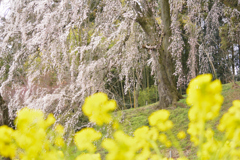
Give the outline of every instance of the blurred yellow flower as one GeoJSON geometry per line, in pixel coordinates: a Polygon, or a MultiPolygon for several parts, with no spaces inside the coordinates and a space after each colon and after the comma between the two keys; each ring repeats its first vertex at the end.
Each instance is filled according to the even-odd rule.
{"type": "Polygon", "coordinates": [[[116,130],[119,129],[119,123],[116,121],[114,121],[112,125],[112,128],[116,130]]]}
{"type": "Polygon", "coordinates": [[[106,160],[133,160],[135,156],[138,149],[136,141],[134,138],[129,136],[122,131],[116,131],[113,136],[114,138],[114,140],[108,138],[103,140],[102,145],[102,147],[106,149],[108,152],[108,154],[106,156],[106,160]]]}
{"type": "Polygon", "coordinates": [[[158,128],[153,127],[149,129],[149,127],[148,126],[144,126],[139,128],[134,131],[134,137],[136,141],[136,144],[139,151],[141,148],[142,152],[139,154],[138,155],[139,158],[141,156],[144,157],[148,156],[146,155],[151,156],[147,154],[149,153],[150,155],[149,151],[150,153],[150,148],[153,148],[152,144],[148,142],[152,141],[156,141],[158,137],[159,133],[160,132],[156,129],[158,128]]]}
{"type": "MultiPolygon", "coordinates": [[[[228,139],[231,139],[235,137],[240,137],[240,105],[240,100],[234,100],[233,102],[233,106],[229,108],[228,112],[224,114],[220,120],[220,125],[219,123],[218,128],[220,131],[224,131],[226,132],[225,134],[228,139]]],[[[240,140],[240,138],[236,140],[240,141],[240,140]]],[[[240,142],[239,141],[239,146],[240,144],[240,142]]]]}
{"type": "Polygon", "coordinates": [[[47,118],[45,122],[46,127],[48,127],[54,124],[56,120],[53,114],[50,113],[47,118]]]}
{"type": "Polygon", "coordinates": [[[55,139],[54,144],[59,147],[65,146],[63,145],[65,144],[64,141],[63,137],[61,137],[57,136],[55,139]]]}
{"type": "Polygon", "coordinates": [[[195,78],[190,82],[188,87],[187,90],[187,97],[186,101],[188,105],[192,106],[192,107],[189,112],[189,118],[192,122],[193,121],[197,119],[210,120],[218,116],[223,100],[223,96],[221,94],[222,88],[220,80],[216,80],[212,81],[211,82],[212,76],[211,74],[203,74],[205,75],[200,75],[195,78]]]}
{"type": "Polygon", "coordinates": [[[101,133],[96,131],[92,128],[85,128],[76,133],[74,137],[74,141],[76,145],[80,151],[86,150],[92,153],[95,152],[96,148],[93,143],[93,141],[99,140],[101,137],[102,136],[101,133]]]}
{"type": "Polygon", "coordinates": [[[8,127],[9,126],[4,125],[2,126],[0,126],[0,155],[4,156],[5,157],[10,157],[12,160],[15,156],[17,147],[16,145],[11,142],[13,142],[13,138],[12,135],[14,131],[13,129],[8,127]]]}
{"type": "Polygon", "coordinates": [[[26,107],[18,111],[16,121],[15,119],[15,124],[18,130],[24,132],[30,129],[30,128],[38,126],[38,127],[42,128],[46,127],[44,125],[44,115],[42,111],[33,109],[30,109],[26,107]]]}
{"type": "Polygon", "coordinates": [[[149,123],[151,126],[155,126],[161,131],[166,131],[172,128],[173,126],[173,125],[172,121],[168,120],[170,113],[168,110],[166,110],[162,109],[164,110],[159,110],[155,112],[154,112],[149,116],[148,121],[149,119],[149,123]]]}
{"type": "Polygon", "coordinates": [[[198,76],[190,81],[187,91],[187,98],[186,100],[187,104],[191,106],[188,113],[189,120],[190,120],[188,129],[187,132],[191,135],[190,140],[196,145],[198,145],[200,141],[200,135],[205,133],[205,125],[206,121],[211,120],[217,117],[219,114],[220,109],[223,102],[223,97],[221,94],[222,88],[220,80],[216,80],[212,81],[212,75],[210,74],[204,74],[198,76]]]}
{"type": "Polygon", "coordinates": [[[58,134],[63,135],[64,133],[64,127],[62,125],[58,124],[55,126],[55,130],[58,134]]]}
{"type": "Polygon", "coordinates": [[[100,93],[96,93],[91,96],[86,98],[85,101],[85,102],[82,107],[82,110],[85,115],[88,116],[88,117],[91,122],[95,122],[98,125],[102,125],[105,123],[109,124],[112,120],[112,118],[110,114],[108,113],[115,110],[117,105],[115,100],[108,100],[108,96],[104,93],[98,92],[100,93]]]}
{"type": "Polygon", "coordinates": [[[183,139],[186,138],[186,135],[184,131],[180,131],[177,135],[177,136],[179,139],[183,139]]]}
{"type": "Polygon", "coordinates": [[[99,153],[95,154],[92,154],[84,153],[80,155],[74,160],[101,160],[100,154],[99,153]]]}

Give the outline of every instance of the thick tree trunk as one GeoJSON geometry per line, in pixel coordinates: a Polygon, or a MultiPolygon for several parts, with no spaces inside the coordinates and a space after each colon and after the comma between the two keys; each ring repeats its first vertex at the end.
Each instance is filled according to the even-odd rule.
{"type": "MultiPolygon", "coordinates": [[[[163,69],[165,68],[167,75],[166,79],[163,81],[166,81],[157,87],[160,87],[164,85],[166,89],[161,92],[167,92],[167,94],[165,94],[165,98],[161,97],[166,104],[164,105],[161,104],[161,100],[160,103],[160,105],[164,107],[168,107],[170,104],[174,104],[182,97],[177,90],[176,85],[175,78],[173,74],[174,72],[174,66],[173,59],[171,54],[168,50],[168,48],[171,42],[170,43],[171,29],[171,25],[170,8],[169,1],[167,0],[160,0],[161,10],[161,16],[163,27],[163,34],[164,34],[162,43],[162,47],[163,49],[161,54],[160,52],[160,54],[162,61],[159,62],[161,66],[162,63],[164,67],[162,67],[163,69]],[[166,85],[168,84],[168,80],[170,82],[169,86],[165,86],[166,85]],[[165,61],[164,59],[165,57],[165,61]]],[[[159,71],[162,72],[164,71],[159,71]]],[[[160,91],[159,94],[160,96],[160,91]]]]}
{"type": "Polygon", "coordinates": [[[174,104],[181,98],[182,98],[180,94],[178,92],[176,88],[176,84],[174,84],[174,78],[170,79],[168,79],[172,76],[170,76],[171,72],[173,74],[168,68],[171,64],[172,63],[165,63],[168,61],[164,55],[160,55],[159,62],[159,68],[157,71],[158,84],[159,100],[160,108],[164,108],[170,106],[168,105],[174,104]]]}
{"type": "Polygon", "coordinates": [[[149,2],[142,0],[141,3],[141,7],[137,2],[134,7],[134,8],[138,14],[136,21],[140,24],[143,29],[148,36],[149,42],[149,46],[143,46],[151,51],[153,56],[158,55],[159,52],[159,57],[155,57],[155,59],[158,59],[158,66],[156,66],[156,74],[158,82],[159,102],[160,103],[159,107],[162,108],[168,107],[169,105],[174,104],[182,97],[177,90],[174,75],[173,77],[174,69],[173,60],[171,55],[168,50],[169,45],[170,43],[169,39],[171,35],[170,25],[171,25],[170,9],[168,0],[160,0],[161,8],[161,16],[163,27],[162,34],[160,35],[160,29],[149,6],[149,2]]]}
{"type": "Polygon", "coordinates": [[[8,111],[8,107],[5,105],[5,101],[3,99],[1,95],[0,96],[0,126],[2,125],[6,125],[10,127],[12,127],[11,124],[12,126],[8,111]]]}
{"type": "Polygon", "coordinates": [[[8,109],[5,105],[5,103],[0,94],[0,126],[5,125],[9,124],[8,123],[8,109]]]}
{"type": "MultiPolygon", "coordinates": [[[[9,117],[8,111],[8,107],[5,105],[5,101],[3,99],[1,95],[0,96],[0,126],[5,125],[9,126],[10,127],[11,127],[11,123],[10,123],[11,121],[9,117]]],[[[3,157],[2,159],[5,160],[10,160],[10,158],[7,158],[3,157]]],[[[0,158],[1,159],[1,155],[0,158]]]]}

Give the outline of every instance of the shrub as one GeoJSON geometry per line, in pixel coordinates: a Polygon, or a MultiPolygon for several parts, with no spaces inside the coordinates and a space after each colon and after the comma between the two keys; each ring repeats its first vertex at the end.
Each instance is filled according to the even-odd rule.
{"type": "Polygon", "coordinates": [[[143,90],[139,91],[139,95],[138,100],[139,106],[145,106],[147,101],[147,104],[151,104],[157,102],[159,100],[158,89],[157,91],[157,86],[154,85],[152,86],[149,88],[149,87],[143,90]]]}

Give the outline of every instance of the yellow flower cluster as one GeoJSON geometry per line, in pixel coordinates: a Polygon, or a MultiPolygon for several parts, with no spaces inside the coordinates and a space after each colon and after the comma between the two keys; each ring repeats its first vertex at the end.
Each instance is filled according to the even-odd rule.
{"type": "Polygon", "coordinates": [[[15,144],[13,142],[13,136],[12,136],[14,131],[13,130],[13,129],[6,126],[1,126],[0,129],[0,155],[5,156],[3,157],[7,157],[14,158],[15,156],[16,150],[17,148],[15,144]]]}
{"type": "Polygon", "coordinates": [[[225,157],[226,155],[226,153],[228,153],[230,158],[233,159],[240,159],[240,100],[236,100],[234,101],[233,102],[233,106],[229,108],[228,112],[224,114],[220,121],[218,128],[220,131],[225,132],[226,143],[225,141],[224,146],[224,147],[221,148],[221,152],[220,157],[225,157]]]}
{"type": "Polygon", "coordinates": [[[137,145],[138,147],[144,149],[142,150],[147,150],[149,153],[150,155],[150,149],[149,151],[150,146],[152,148],[153,146],[148,142],[151,141],[156,141],[159,137],[159,130],[158,132],[157,128],[153,127],[149,129],[149,127],[148,126],[144,126],[139,128],[134,131],[134,136],[137,141],[137,145]]]}
{"type": "Polygon", "coordinates": [[[96,131],[92,128],[87,128],[83,129],[77,133],[75,135],[74,139],[75,143],[80,151],[87,150],[87,151],[92,153],[96,151],[96,147],[92,144],[92,142],[100,139],[102,135],[101,134],[101,133],[96,131]]]}
{"type": "Polygon", "coordinates": [[[203,132],[205,128],[205,122],[209,120],[211,120],[217,117],[219,113],[219,111],[223,102],[223,97],[221,93],[222,88],[221,83],[219,80],[211,81],[212,79],[212,75],[210,74],[206,74],[204,75],[200,75],[198,76],[190,82],[187,91],[187,96],[188,96],[186,100],[187,104],[191,107],[188,113],[189,121],[190,119],[189,127],[187,132],[191,135],[191,141],[196,145],[198,145],[200,141],[201,136],[203,136],[203,132]]]}
{"type": "Polygon", "coordinates": [[[82,110],[85,115],[89,117],[89,119],[91,122],[95,122],[96,124],[101,126],[102,125],[105,123],[108,123],[112,121],[112,118],[110,114],[108,113],[115,110],[117,105],[115,100],[108,100],[108,96],[104,93],[99,92],[99,93],[94,94],[91,96],[86,98],[85,101],[84,105],[82,106],[82,110]]]}
{"type": "Polygon", "coordinates": [[[167,110],[161,110],[157,111],[153,113],[151,113],[153,114],[149,116],[149,123],[151,126],[155,126],[161,131],[166,131],[172,128],[173,126],[173,125],[172,121],[168,120],[169,116],[170,116],[170,112],[167,110]]]}
{"type": "MultiPolygon", "coordinates": [[[[236,100],[234,101],[233,102],[233,106],[230,108],[229,108],[228,112],[224,114],[220,121],[218,128],[221,131],[225,131],[226,133],[226,137],[229,139],[231,139],[235,137],[239,137],[240,139],[240,100],[236,100]],[[239,135],[233,135],[237,133],[237,131],[239,135]]],[[[240,141],[239,142],[240,144],[240,141]]]]}
{"type": "Polygon", "coordinates": [[[99,153],[95,154],[84,153],[80,155],[75,159],[78,160],[101,160],[101,157],[99,153]]]}
{"type": "Polygon", "coordinates": [[[183,139],[186,138],[186,135],[184,131],[180,131],[177,135],[177,136],[179,139],[183,139]]]}
{"type": "Polygon", "coordinates": [[[114,139],[108,139],[110,138],[105,139],[102,143],[102,147],[106,149],[109,152],[106,157],[107,160],[122,160],[122,159],[126,160],[130,160],[134,159],[135,155],[136,150],[137,152],[137,148],[135,145],[136,143],[134,138],[127,135],[122,131],[116,131],[113,136],[114,136],[114,139]]]}
{"type": "Polygon", "coordinates": [[[55,147],[60,147],[64,145],[64,141],[62,136],[63,134],[63,127],[59,125],[55,127],[58,133],[59,130],[59,134],[57,133],[51,137],[48,136],[49,129],[48,129],[51,125],[55,123],[55,117],[50,113],[45,121],[44,117],[44,113],[39,110],[33,110],[26,108],[24,108],[18,112],[16,120],[15,119],[16,131],[6,126],[0,126],[0,135],[5,135],[0,137],[5,137],[0,139],[0,155],[7,157],[25,160],[32,159],[64,159],[62,152],[55,147]]]}
{"type": "Polygon", "coordinates": [[[92,143],[95,141],[100,139],[102,135],[101,134],[101,133],[96,131],[92,128],[85,128],[75,134],[74,139],[74,141],[77,147],[80,151],[86,151],[89,153],[80,154],[76,159],[76,160],[80,160],[84,159],[89,160],[101,160],[100,154],[95,154],[96,148],[96,146],[92,143]]]}
{"type": "Polygon", "coordinates": [[[222,140],[217,140],[214,136],[214,132],[211,128],[207,128],[205,124],[206,122],[215,118],[219,115],[219,111],[222,104],[223,100],[221,93],[222,88],[219,80],[211,81],[212,77],[209,73],[205,75],[201,75],[197,77],[191,81],[187,90],[188,97],[187,100],[188,105],[191,105],[191,109],[189,111],[189,118],[190,122],[189,125],[188,132],[191,136],[191,141],[196,145],[198,145],[199,149],[197,153],[198,158],[203,160],[216,159],[229,159],[234,160],[240,159],[240,101],[238,100],[233,101],[233,106],[229,108],[228,112],[223,115],[218,126],[219,131],[225,132],[225,135],[222,140]]]}

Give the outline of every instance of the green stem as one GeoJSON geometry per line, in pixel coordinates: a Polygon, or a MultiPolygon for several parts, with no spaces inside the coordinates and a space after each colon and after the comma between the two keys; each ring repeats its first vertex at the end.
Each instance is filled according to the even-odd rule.
{"type": "Polygon", "coordinates": [[[205,123],[205,121],[203,121],[203,127],[201,128],[200,135],[200,140],[198,150],[199,152],[200,150],[201,156],[197,158],[200,160],[202,160],[202,147],[204,139],[205,123]]]}
{"type": "Polygon", "coordinates": [[[180,155],[180,157],[184,157],[184,155],[181,147],[178,140],[176,138],[173,134],[171,130],[167,131],[167,132],[169,136],[171,141],[172,141],[173,145],[177,150],[180,155]]]}
{"type": "Polygon", "coordinates": [[[157,154],[159,156],[159,160],[161,160],[163,157],[160,152],[158,147],[155,141],[151,140],[148,140],[152,146],[154,150],[157,154]]]}

